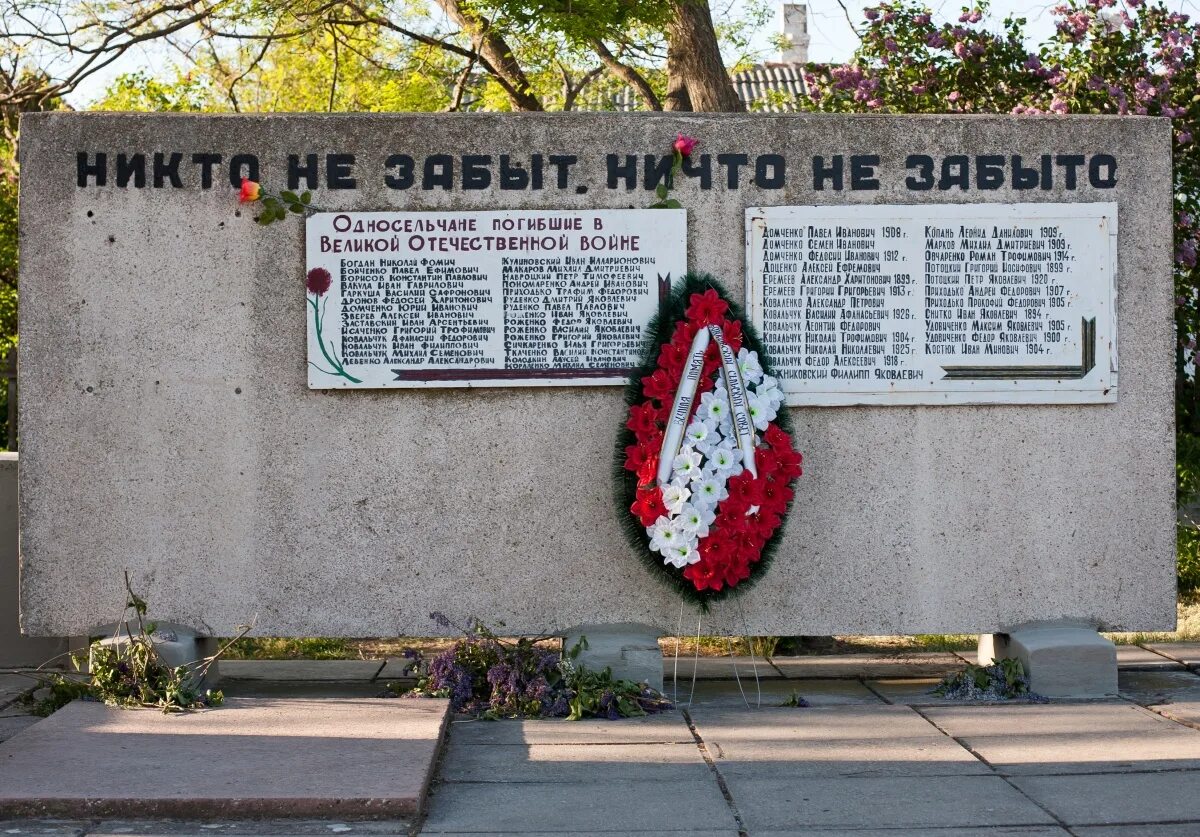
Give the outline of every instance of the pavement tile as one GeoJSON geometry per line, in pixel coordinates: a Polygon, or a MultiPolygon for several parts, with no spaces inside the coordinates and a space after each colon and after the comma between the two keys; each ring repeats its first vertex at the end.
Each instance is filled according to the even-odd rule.
{"type": "Polygon", "coordinates": [[[384,665],[376,677],[378,682],[411,682],[415,684],[417,678],[409,670],[413,661],[402,658],[389,657],[384,660],[384,665]]]}
{"type": "Polygon", "coordinates": [[[276,819],[255,821],[219,821],[207,822],[172,820],[103,820],[87,833],[86,837],[252,837],[309,837],[345,835],[349,837],[407,837],[412,827],[411,820],[368,821],[306,820],[276,819]]]}
{"type": "Polygon", "coordinates": [[[738,837],[738,830],[674,830],[670,828],[657,826],[649,830],[627,831],[586,831],[572,830],[568,832],[558,831],[543,831],[539,832],[515,831],[497,832],[493,831],[481,832],[477,831],[467,832],[436,832],[444,837],[495,837],[563,837],[567,835],[574,837],[646,837],[646,835],[677,835],[689,837],[738,837]]]}
{"type": "MultiPolygon", "coordinates": [[[[756,709],[776,708],[794,695],[804,698],[812,706],[854,704],[878,704],[883,702],[859,681],[835,679],[797,681],[793,680],[761,680],[757,687],[753,680],[742,680],[740,691],[738,683],[727,681],[697,681],[695,696],[690,701],[692,706],[724,706],[745,708],[756,709]]],[[[678,703],[687,709],[691,681],[679,684],[678,703]]],[[[675,694],[669,682],[665,688],[665,695],[675,700],[675,694]]]]}
{"type": "Polygon", "coordinates": [[[991,774],[990,770],[967,751],[907,707],[879,705],[875,706],[833,706],[802,709],[781,708],[754,712],[698,707],[691,713],[697,729],[722,775],[768,779],[844,776],[949,776],[991,774]]]}
{"type": "Polygon", "coordinates": [[[573,834],[590,831],[658,831],[665,825],[678,830],[703,829],[736,833],[736,824],[716,782],[710,776],[701,781],[616,781],[585,784],[559,783],[441,783],[430,796],[428,816],[421,832],[427,834],[466,832],[561,832],[573,834]]]}
{"type": "Polygon", "coordinates": [[[676,710],[637,718],[626,718],[615,721],[592,719],[569,721],[559,719],[492,721],[457,718],[449,728],[450,741],[455,744],[504,745],[539,744],[560,745],[583,744],[627,744],[694,743],[694,738],[682,714],[676,710]]]}
{"type": "Polygon", "coordinates": [[[1185,668],[1183,664],[1146,648],[1135,645],[1116,645],[1117,659],[1119,669],[1133,670],[1180,669],[1185,668]]]}
{"type": "Polygon", "coordinates": [[[40,837],[80,837],[91,824],[89,821],[79,820],[33,819],[11,820],[0,817],[0,835],[36,835],[40,837]]]}
{"type": "Polygon", "coordinates": [[[443,758],[439,777],[442,782],[523,782],[602,783],[614,780],[711,780],[711,772],[696,744],[692,742],[680,744],[487,745],[450,744],[443,758]]]}
{"type": "Polygon", "coordinates": [[[294,698],[321,699],[397,697],[386,693],[385,683],[377,681],[278,681],[256,680],[223,680],[217,685],[227,697],[268,698],[294,698]]]}
{"type": "Polygon", "coordinates": [[[1145,647],[1192,667],[1200,667],[1200,642],[1180,642],[1176,643],[1144,643],[1145,647]]]}
{"type": "MultiPolygon", "coordinates": [[[[1123,823],[1141,825],[1158,822],[1200,821],[1200,772],[1188,771],[1171,772],[1013,777],[1012,782],[1033,799],[1060,818],[1067,826],[1113,824],[1123,823]]],[[[1200,828],[1189,833],[1200,833],[1200,828]]]]}
{"type": "Polygon", "coordinates": [[[1169,704],[1153,705],[1149,707],[1153,711],[1181,724],[1200,730],[1200,700],[1173,702],[1169,704]]]}
{"type": "Polygon", "coordinates": [[[676,661],[669,647],[663,656],[664,681],[668,682],[677,676],[680,685],[692,680],[694,671],[697,680],[732,680],[740,678],[744,682],[748,679],[752,684],[756,673],[760,679],[771,679],[783,677],[773,665],[763,657],[707,657],[679,656],[676,673],[676,661]]]}
{"type": "Polygon", "coordinates": [[[1188,823],[1161,823],[1138,825],[1104,826],[1097,826],[1077,827],[1072,830],[1077,837],[1196,837],[1200,832],[1200,820],[1188,823]]]}
{"type": "Polygon", "coordinates": [[[1055,825],[1000,825],[979,829],[938,829],[934,831],[926,829],[823,829],[816,831],[809,829],[786,831],[755,831],[751,837],[962,837],[1070,837],[1070,832],[1055,825]]]}
{"type": "Polygon", "coordinates": [[[1200,700],[1200,676],[1193,672],[1184,670],[1152,671],[1135,671],[1121,670],[1119,674],[1119,692],[1121,696],[1145,706],[1172,703],[1191,700],[1200,700]]]}
{"type": "Polygon", "coordinates": [[[0,717],[0,742],[4,742],[25,729],[42,720],[40,717],[25,715],[18,715],[9,717],[0,717]]]}
{"type": "Polygon", "coordinates": [[[764,831],[822,827],[896,829],[931,829],[938,827],[1053,825],[1053,819],[1001,778],[990,776],[947,776],[931,782],[927,777],[815,778],[803,781],[735,776],[726,779],[749,833],[756,836],[764,831]]]}
{"type": "Polygon", "coordinates": [[[222,660],[218,663],[222,680],[311,681],[373,681],[385,663],[381,660],[222,660]]]}
{"type": "Polygon", "coordinates": [[[879,679],[866,681],[866,685],[894,704],[917,706],[979,706],[998,705],[1002,706],[1021,705],[1035,702],[1031,699],[1019,698],[1001,701],[968,701],[940,697],[932,693],[933,688],[942,682],[942,678],[934,677],[918,678],[879,679]]]}
{"type": "Polygon", "coordinates": [[[230,698],[222,708],[175,715],[108,708],[102,704],[76,701],[0,745],[0,815],[197,817],[278,816],[406,816],[418,813],[440,748],[441,733],[448,709],[448,701],[260,699],[230,698]],[[158,776],[169,773],[158,781],[130,781],[130,777],[158,776]]]}
{"type": "MultiPolygon", "coordinates": [[[[964,743],[1002,773],[1009,775],[1087,773],[1106,771],[1138,771],[1200,768],[1200,732],[1126,703],[1090,702],[1084,703],[1029,705],[931,707],[923,710],[924,714],[948,733],[964,743]]],[[[1200,773],[1195,776],[1200,788],[1200,773]]]]}
{"type": "Polygon", "coordinates": [[[848,677],[877,678],[939,677],[951,672],[961,670],[964,666],[963,660],[951,652],[914,652],[895,655],[858,654],[831,656],[776,657],[771,661],[789,678],[815,678],[848,677]]]}

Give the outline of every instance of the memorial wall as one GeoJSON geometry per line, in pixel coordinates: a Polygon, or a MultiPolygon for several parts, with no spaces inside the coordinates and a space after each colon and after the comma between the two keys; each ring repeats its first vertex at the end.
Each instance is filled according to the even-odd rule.
{"type": "Polygon", "coordinates": [[[1148,630],[1174,626],[1174,514],[1171,163],[1168,121],[1141,118],[570,115],[211,116],[34,114],[21,122],[22,625],[33,634],[79,633],[113,618],[128,567],[158,615],[222,636],[254,615],[263,634],[367,636],[440,633],[431,610],[537,633],[587,623],[638,622],[676,631],[680,599],[627,546],[613,490],[614,447],[627,411],[621,394],[658,306],[686,270],[712,273],[740,300],[773,362],[805,467],[771,571],[712,608],[705,631],[763,634],[990,632],[1033,620],[1078,619],[1102,628],[1148,630]],[[272,192],[308,190],[314,212],[261,226],[236,198],[243,176],[272,192]],[[700,141],[672,185],[681,209],[649,209],[668,177],[677,132],[700,141]]]}

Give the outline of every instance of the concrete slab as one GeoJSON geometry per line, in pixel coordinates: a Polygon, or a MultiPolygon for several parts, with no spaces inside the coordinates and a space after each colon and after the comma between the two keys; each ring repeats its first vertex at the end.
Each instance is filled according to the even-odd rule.
{"type": "Polygon", "coordinates": [[[630,718],[613,721],[592,719],[570,722],[563,720],[516,720],[497,722],[466,719],[455,719],[450,728],[450,741],[455,744],[504,745],[539,744],[655,744],[694,743],[694,738],[681,713],[676,710],[640,718],[630,718]]]}
{"type": "Polygon", "coordinates": [[[429,813],[421,832],[428,834],[463,832],[547,831],[572,834],[589,831],[658,831],[664,824],[681,831],[692,829],[737,832],[736,824],[716,782],[709,777],[701,781],[616,781],[588,784],[550,783],[448,783],[439,785],[429,798],[429,813]]]}
{"type": "MultiPolygon", "coordinates": [[[[1058,817],[1069,827],[1080,825],[1128,824],[1141,827],[1153,823],[1177,823],[1200,820],[1200,773],[1189,771],[1174,772],[1014,777],[1012,782],[1026,794],[1058,817]]],[[[1193,827],[1191,834],[1200,833],[1200,828],[1193,827]]],[[[1163,832],[1155,830],[1156,837],[1163,832]]]]}
{"type": "Polygon", "coordinates": [[[16,715],[8,717],[0,717],[0,742],[5,741],[42,719],[38,717],[27,715],[16,715]]]}
{"type": "Polygon", "coordinates": [[[678,668],[676,673],[676,661],[669,646],[663,655],[664,684],[668,689],[676,676],[681,687],[685,682],[690,684],[694,672],[697,680],[733,680],[739,678],[753,682],[756,670],[759,679],[770,679],[782,677],[781,673],[769,662],[764,658],[734,657],[704,657],[680,656],[678,660],[678,668]]]}
{"type": "Polygon", "coordinates": [[[1140,670],[1181,669],[1185,667],[1181,662],[1163,655],[1149,648],[1141,647],[1137,645],[1119,645],[1116,648],[1118,668],[1128,670],[1140,670]]]}
{"type": "Polygon", "coordinates": [[[368,837],[405,837],[412,832],[412,820],[360,821],[275,819],[250,821],[245,820],[204,822],[172,820],[103,820],[87,833],[87,837],[252,837],[315,837],[320,834],[326,837],[368,837]]]}
{"type": "Polygon", "coordinates": [[[389,657],[384,660],[384,665],[375,678],[378,682],[411,682],[415,684],[417,678],[407,669],[413,661],[402,658],[389,657]]]}
{"type": "Polygon", "coordinates": [[[73,820],[56,820],[48,819],[30,820],[26,819],[12,820],[0,818],[0,834],[35,835],[42,837],[80,837],[91,825],[89,821],[73,820]]]}
{"type": "Polygon", "coordinates": [[[1157,705],[1148,707],[1153,711],[1181,724],[1200,730],[1200,700],[1191,700],[1167,704],[1157,705]]]}
{"type": "Polygon", "coordinates": [[[966,750],[907,707],[878,705],[813,707],[808,709],[766,709],[751,713],[727,709],[698,707],[691,713],[697,729],[723,775],[765,779],[843,776],[950,776],[987,774],[991,772],[966,750]]]}
{"type": "Polygon", "coordinates": [[[29,676],[24,674],[13,672],[0,673],[0,707],[9,705],[24,693],[33,688],[37,685],[37,681],[29,676]]]}
{"type": "Polygon", "coordinates": [[[418,814],[435,761],[448,711],[448,701],[261,699],[231,698],[223,708],[180,715],[111,709],[100,704],[77,701],[0,745],[0,816],[323,816],[405,816],[418,814]],[[186,781],[147,778],[186,765],[186,781]]]}
{"type": "Polygon", "coordinates": [[[1200,700],[1200,676],[1193,672],[1185,670],[1131,671],[1126,670],[1119,673],[1119,695],[1145,706],[1192,700],[1200,700]]]}
{"type": "MultiPolygon", "coordinates": [[[[751,708],[777,708],[794,694],[807,700],[811,706],[861,704],[878,704],[883,702],[859,681],[835,679],[794,681],[777,678],[761,680],[757,688],[753,680],[742,682],[740,691],[737,682],[723,681],[698,681],[695,696],[688,695],[691,683],[680,683],[678,699],[681,705],[687,704],[690,696],[692,706],[724,706],[745,709],[747,700],[751,708]]],[[[668,683],[666,695],[674,700],[675,694],[668,683]]]]}
{"type": "Polygon", "coordinates": [[[1054,825],[1053,819],[998,776],[947,776],[933,783],[924,777],[846,778],[813,778],[800,782],[762,777],[730,777],[727,782],[747,828],[755,836],[762,831],[824,827],[853,828],[889,828],[930,829],[936,827],[1054,825]]]}
{"type": "Polygon", "coordinates": [[[1145,647],[1165,656],[1178,661],[1190,667],[1200,667],[1200,642],[1180,642],[1176,643],[1146,643],[1145,647]]]}
{"type": "MultiPolygon", "coordinates": [[[[739,837],[739,832],[735,830],[676,830],[668,828],[655,828],[651,830],[623,831],[593,830],[563,832],[559,831],[545,831],[531,832],[527,831],[449,832],[435,832],[444,837],[563,837],[566,833],[574,837],[647,837],[647,835],[686,835],[686,837],[739,837]]],[[[430,833],[426,830],[421,833],[430,833]]]]}
{"type": "Polygon", "coordinates": [[[869,678],[892,677],[939,677],[951,672],[961,670],[964,666],[963,660],[955,654],[948,652],[922,652],[886,656],[867,654],[795,657],[775,657],[772,662],[786,677],[796,679],[854,677],[869,678]]]}
{"type": "Polygon", "coordinates": [[[1200,821],[1185,823],[1160,823],[1141,825],[1098,826],[1080,827],[1072,829],[1076,837],[1194,837],[1200,833],[1200,821]]]}
{"type": "Polygon", "coordinates": [[[258,680],[223,680],[217,685],[228,696],[262,698],[359,698],[396,697],[387,693],[385,682],[375,681],[280,681],[258,680]]]}
{"type": "Polygon", "coordinates": [[[696,743],[678,744],[491,745],[451,744],[443,757],[439,778],[443,782],[516,782],[603,783],[614,780],[637,780],[657,782],[663,780],[711,780],[711,772],[696,743]]]}
{"type": "MultiPolygon", "coordinates": [[[[944,698],[932,694],[932,690],[942,681],[939,677],[867,680],[866,685],[887,700],[894,704],[918,706],[964,706],[964,701],[944,698]]],[[[1007,705],[1029,703],[1028,699],[1021,698],[1008,701],[984,702],[970,702],[972,706],[991,705],[1007,705]]]]}
{"type": "MultiPolygon", "coordinates": [[[[1070,837],[1070,832],[1057,826],[1043,825],[1002,825],[983,829],[938,829],[935,833],[936,837],[1070,837]]],[[[926,829],[824,829],[820,831],[805,829],[786,831],[754,831],[754,837],[811,837],[815,835],[819,837],[930,837],[930,831],[926,829]]]]}
{"type": "Polygon", "coordinates": [[[373,681],[385,665],[383,660],[222,660],[220,664],[221,677],[225,680],[308,681],[373,681]]]}
{"type": "Polygon", "coordinates": [[[1141,708],[1123,703],[1077,703],[1067,704],[971,707],[967,706],[926,708],[923,713],[949,734],[963,742],[1000,772],[1010,775],[1030,775],[1192,769],[1200,769],[1200,731],[1177,724],[1141,708]]]}

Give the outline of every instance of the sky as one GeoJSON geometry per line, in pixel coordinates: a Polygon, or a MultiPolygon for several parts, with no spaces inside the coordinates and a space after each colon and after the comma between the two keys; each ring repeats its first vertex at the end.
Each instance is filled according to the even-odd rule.
{"type": "MultiPolygon", "coordinates": [[[[857,38],[838,0],[809,0],[810,60],[821,62],[843,62],[851,56],[857,45],[857,38]]],[[[75,107],[84,107],[101,96],[108,85],[119,75],[143,69],[153,73],[156,65],[161,66],[170,56],[162,48],[152,46],[139,50],[133,50],[107,71],[92,78],[68,99],[75,107]]],[[[1048,3],[1031,0],[995,0],[991,5],[990,18],[996,29],[1008,14],[1027,17],[1026,31],[1031,37],[1031,46],[1049,37],[1054,32],[1050,10],[1057,2],[1048,3]]],[[[771,39],[781,28],[782,4],[777,2],[775,17],[756,36],[752,46],[769,60],[777,57],[771,46],[771,39]]],[[[935,19],[955,19],[967,0],[926,0],[935,13],[935,19]]],[[[845,0],[847,9],[856,26],[861,24],[864,3],[860,0],[845,0]]],[[[1193,15],[1200,13],[1200,0],[1172,0],[1170,5],[1193,15]]],[[[746,0],[731,0],[734,13],[746,0]]],[[[721,0],[712,0],[715,9],[721,0]]]]}

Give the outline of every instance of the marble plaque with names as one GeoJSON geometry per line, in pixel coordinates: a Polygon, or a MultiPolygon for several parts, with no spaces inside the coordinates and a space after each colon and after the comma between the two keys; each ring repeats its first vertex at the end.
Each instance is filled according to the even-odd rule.
{"type": "Polygon", "coordinates": [[[1117,208],[1112,203],[994,204],[754,207],[746,211],[747,257],[747,308],[779,375],[789,405],[859,405],[1097,403],[1117,400],[1116,301],[1117,208]]]}
{"type": "Polygon", "coordinates": [[[674,280],[686,273],[686,213],[682,210],[525,210],[438,212],[332,212],[313,215],[306,224],[309,388],[622,385],[638,362],[645,329],[674,280]],[[319,293],[325,270],[329,273],[329,290],[319,293]]]}

